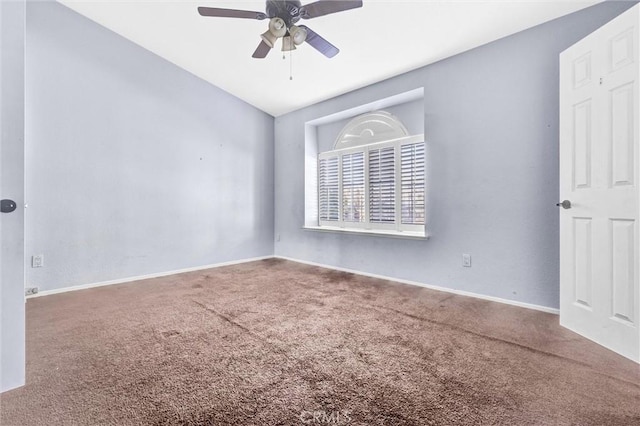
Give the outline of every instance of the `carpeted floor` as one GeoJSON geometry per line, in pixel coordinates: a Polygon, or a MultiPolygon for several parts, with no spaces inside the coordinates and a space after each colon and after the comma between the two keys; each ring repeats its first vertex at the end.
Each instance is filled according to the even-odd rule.
{"type": "Polygon", "coordinates": [[[51,425],[423,425],[640,425],[640,366],[561,328],[555,315],[278,260],[269,260],[32,299],[27,302],[27,386],[0,396],[0,424],[4,426],[51,425]]]}

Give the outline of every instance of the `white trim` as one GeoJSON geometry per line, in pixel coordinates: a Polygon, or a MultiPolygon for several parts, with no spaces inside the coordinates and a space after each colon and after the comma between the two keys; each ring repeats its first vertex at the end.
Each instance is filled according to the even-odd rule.
{"type": "Polygon", "coordinates": [[[274,255],[265,256],[226,262],[152,274],[88,284],[74,286],[51,290],[47,290],[26,297],[27,299],[56,294],[92,288],[125,283],[161,277],[183,273],[228,266],[274,258],[345,272],[352,273],[363,276],[393,281],[405,284],[417,286],[439,291],[481,299],[515,306],[549,313],[559,315],[559,309],[552,308],[485,295],[459,290],[431,285],[414,281],[407,280],[345,268],[282,256],[274,255]]]}
{"type": "Polygon", "coordinates": [[[304,264],[321,267],[338,271],[351,273],[363,276],[397,282],[410,285],[417,286],[439,291],[491,301],[544,312],[559,315],[559,309],[551,308],[543,306],[496,297],[443,287],[431,285],[424,283],[402,279],[345,268],[338,267],[319,263],[282,256],[275,255],[274,258],[282,259],[304,264]]]}
{"type": "MultiPolygon", "coordinates": [[[[301,229],[305,230],[335,233],[355,234],[373,236],[391,237],[409,239],[417,239],[424,240],[429,239],[429,235],[424,232],[414,231],[400,231],[393,229],[377,229],[357,228],[353,227],[349,228],[345,228],[329,225],[323,225],[319,226],[305,226],[301,229]]],[[[323,223],[331,223],[328,221],[323,221],[323,223]]]]}
{"type": "Polygon", "coordinates": [[[44,291],[39,292],[33,295],[26,296],[27,299],[74,291],[104,286],[120,284],[142,280],[161,277],[178,274],[227,266],[274,258],[274,256],[270,255],[266,256],[238,260],[200,266],[171,271],[150,274],[100,282],[79,285],[44,291]]]}

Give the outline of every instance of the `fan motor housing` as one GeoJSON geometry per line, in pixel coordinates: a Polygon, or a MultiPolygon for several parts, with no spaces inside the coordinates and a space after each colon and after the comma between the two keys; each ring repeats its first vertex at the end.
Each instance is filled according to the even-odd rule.
{"type": "Polygon", "coordinates": [[[271,18],[276,17],[283,19],[285,21],[287,28],[299,21],[301,16],[301,2],[297,0],[266,0],[266,10],[267,16],[271,18]]]}

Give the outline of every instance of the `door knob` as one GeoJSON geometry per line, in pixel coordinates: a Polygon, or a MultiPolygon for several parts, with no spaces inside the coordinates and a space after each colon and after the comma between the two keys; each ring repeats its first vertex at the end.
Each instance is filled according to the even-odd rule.
{"type": "Polygon", "coordinates": [[[565,200],[560,203],[557,203],[556,206],[561,207],[565,209],[570,209],[571,207],[571,203],[569,200],[565,200]]]}
{"type": "Polygon", "coordinates": [[[16,208],[16,203],[12,200],[6,199],[4,199],[0,201],[0,211],[3,213],[9,213],[13,212],[16,208]]]}

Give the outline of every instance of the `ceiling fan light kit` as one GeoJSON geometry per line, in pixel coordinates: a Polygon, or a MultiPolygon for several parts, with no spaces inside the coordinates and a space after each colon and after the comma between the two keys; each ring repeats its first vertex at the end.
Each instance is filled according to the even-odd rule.
{"type": "Polygon", "coordinates": [[[262,20],[270,18],[268,30],[261,35],[262,40],[253,54],[253,58],[265,58],[269,52],[275,45],[278,39],[282,37],[282,52],[295,50],[296,46],[306,42],[330,59],[339,53],[339,49],[304,25],[294,25],[301,19],[310,19],[351,9],[362,7],[363,3],[361,0],[321,0],[303,6],[299,0],[266,0],[266,13],[241,10],[204,7],[199,7],[198,11],[201,16],[212,17],[238,18],[262,20]]]}
{"type": "Polygon", "coordinates": [[[281,37],[285,35],[287,30],[286,25],[283,19],[277,17],[270,19],[269,27],[269,31],[277,37],[281,37]]]}
{"type": "Polygon", "coordinates": [[[268,48],[273,48],[276,42],[278,37],[269,31],[267,31],[261,35],[261,37],[264,43],[265,43],[270,47],[268,48]]]}
{"type": "Polygon", "coordinates": [[[307,31],[304,29],[295,25],[291,25],[290,30],[289,28],[290,35],[295,45],[299,45],[303,43],[306,39],[307,35],[307,31]]]}
{"type": "Polygon", "coordinates": [[[269,24],[269,28],[266,32],[261,35],[262,40],[271,48],[273,48],[278,38],[285,36],[287,30],[285,22],[280,18],[276,17],[271,19],[269,24]]]}
{"type": "Polygon", "coordinates": [[[287,35],[288,36],[283,37],[282,44],[282,49],[280,49],[284,52],[296,50],[296,46],[291,36],[287,35]]]}

